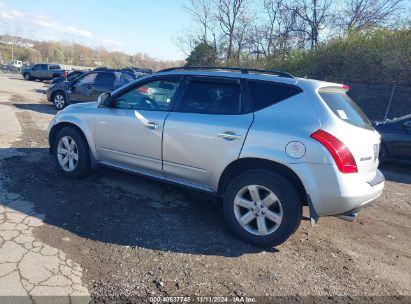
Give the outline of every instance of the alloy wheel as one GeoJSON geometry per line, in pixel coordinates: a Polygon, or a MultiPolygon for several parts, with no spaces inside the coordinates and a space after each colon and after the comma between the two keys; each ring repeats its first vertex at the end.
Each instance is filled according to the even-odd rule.
{"type": "Polygon", "coordinates": [[[61,109],[64,107],[64,96],[60,94],[56,94],[54,98],[54,104],[56,108],[60,110],[61,109]]]}
{"type": "Polygon", "coordinates": [[[76,142],[75,143],[74,139],[69,136],[65,136],[60,139],[60,140],[57,147],[57,155],[59,163],[62,169],[68,172],[69,172],[73,171],[76,167],[78,163],[79,153],[76,142]]]}
{"type": "Polygon", "coordinates": [[[271,234],[278,229],[282,221],[283,216],[283,212],[281,203],[277,196],[273,192],[267,188],[259,185],[248,185],[240,190],[235,197],[234,202],[234,214],[239,224],[251,234],[262,236],[271,234]]]}

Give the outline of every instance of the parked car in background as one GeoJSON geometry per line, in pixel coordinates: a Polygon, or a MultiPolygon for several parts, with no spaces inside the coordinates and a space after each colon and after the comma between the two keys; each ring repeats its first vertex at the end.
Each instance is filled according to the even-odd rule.
{"type": "Polygon", "coordinates": [[[134,67],[127,67],[129,68],[125,68],[131,70],[137,75],[135,76],[141,77],[148,74],[152,74],[154,72],[150,69],[146,69],[134,67]]]}
{"type": "Polygon", "coordinates": [[[381,163],[390,160],[406,161],[409,162],[411,161],[411,114],[390,120],[379,122],[375,122],[374,125],[375,129],[380,133],[382,142],[380,148],[379,158],[381,163]]]}
{"type": "Polygon", "coordinates": [[[58,170],[67,177],[75,179],[87,175],[96,163],[222,196],[224,213],[227,224],[239,238],[259,246],[275,246],[287,240],[300,225],[303,205],[308,205],[311,219],[315,222],[319,216],[337,216],[346,220],[354,220],[358,211],[369,205],[383,193],[384,177],[378,169],[378,151],[380,137],[362,111],[346,94],[348,87],[343,85],[294,77],[287,73],[263,70],[213,67],[182,67],[166,70],[141,78],[111,93],[102,94],[98,101],[80,105],[73,105],[57,113],[49,127],[50,152],[54,154],[58,170]]]}
{"type": "Polygon", "coordinates": [[[89,71],[77,70],[76,70],[74,71],[68,72],[66,76],[58,77],[52,79],[50,83],[51,84],[58,83],[56,82],[68,81],[72,81],[89,71]]]}
{"type": "Polygon", "coordinates": [[[9,67],[18,68],[22,68],[23,64],[23,62],[18,60],[14,60],[12,61],[11,61],[7,64],[9,67]]]}
{"type": "Polygon", "coordinates": [[[36,64],[34,66],[28,67],[23,68],[21,72],[25,80],[50,80],[57,77],[63,77],[67,72],[66,70],[62,70],[59,64],[36,64]]]}
{"type": "Polygon", "coordinates": [[[108,93],[136,79],[135,76],[127,72],[108,69],[101,70],[95,70],[89,71],[81,75],[81,76],[70,81],[62,81],[56,82],[50,85],[47,91],[47,97],[48,101],[52,102],[56,109],[60,110],[72,103],[96,101],[99,95],[103,93],[108,93]]]}
{"type": "Polygon", "coordinates": [[[132,67],[128,67],[120,69],[116,69],[105,67],[99,67],[92,70],[95,71],[117,71],[131,74],[133,77],[134,78],[138,78],[152,73],[152,70],[148,69],[143,69],[132,67]]]}

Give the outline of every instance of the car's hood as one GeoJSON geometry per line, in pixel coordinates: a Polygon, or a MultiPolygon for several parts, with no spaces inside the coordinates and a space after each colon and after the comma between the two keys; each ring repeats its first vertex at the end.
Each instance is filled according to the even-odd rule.
{"type": "Polygon", "coordinates": [[[78,103],[69,105],[66,109],[81,108],[95,108],[97,105],[97,101],[92,102],[78,103]]]}

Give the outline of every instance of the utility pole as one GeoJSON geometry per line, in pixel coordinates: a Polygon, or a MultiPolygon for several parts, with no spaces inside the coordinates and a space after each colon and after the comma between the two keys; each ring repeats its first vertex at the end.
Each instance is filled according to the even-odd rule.
{"type": "Polygon", "coordinates": [[[14,59],[14,51],[13,44],[14,46],[13,42],[8,42],[9,45],[11,45],[11,58],[12,62],[14,59]]]}

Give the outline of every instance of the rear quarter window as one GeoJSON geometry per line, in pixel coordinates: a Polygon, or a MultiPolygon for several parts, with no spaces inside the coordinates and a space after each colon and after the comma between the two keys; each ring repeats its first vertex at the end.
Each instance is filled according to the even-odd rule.
{"type": "Polygon", "coordinates": [[[343,92],[337,91],[320,91],[319,94],[324,101],[327,105],[337,117],[345,122],[358,127],[371,130],[374,128],[365,114],[355,102],[347,95],[343,92]]]}
{"type": "Polygon", "coordinates": [[[255,111],[265,108],[284,100],[296,95],[302,92],[302,90],[296,86],[265,81],[255,81],[249,80],[248,84],[255,111]]]}

